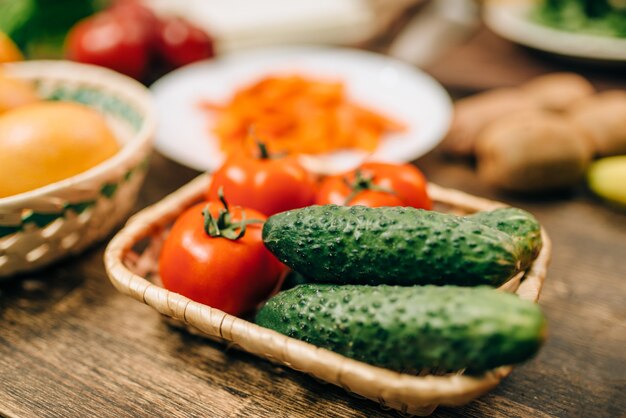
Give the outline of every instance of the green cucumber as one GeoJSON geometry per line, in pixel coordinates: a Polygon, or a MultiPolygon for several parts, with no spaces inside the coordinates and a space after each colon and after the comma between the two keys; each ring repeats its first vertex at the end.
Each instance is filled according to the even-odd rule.
{"type": "Polygon", "coordinates": [[[485,212],[481,212],[468,216],[468,219],[496,229],[505,233],[512,237],[516,244],[520,255],[521,269],[526,270],[537,256],[542,247],[541,226],[534,216],[527,212],[521,209],[507,207],[485,212]]]}
{"type": "Polygon", "coordinates": [[[332,205],[306,207],[277,214],[269,218],[263,226],[263,239],[266,245],[282,262],[315,282],[342,284],[386,284],[407,286],[421,284],[452,284],[466,286],[484,285],[499,286],[517,273],[521,267],[519,249],[514,239],[506,233],[463,217],[437,212],[405,207],[370,208],[361,206],[348,207],[332,205]]]}
{"type": "Polygon", "coordinates": [[[378,286],[304,284],[280,293],[269,300],[256,316],[256,324],[286,335],[364,362],[402,372],[418,372],[425,369],[447,371],[466,369],[471,373],[480,373],[498,366],[519,363],[529,359],[538,351],[545,335],[545,320],[538,306],[515,295],[499,291],[489,287],[421,286],[406,287],[382,285],[378,286]]]}

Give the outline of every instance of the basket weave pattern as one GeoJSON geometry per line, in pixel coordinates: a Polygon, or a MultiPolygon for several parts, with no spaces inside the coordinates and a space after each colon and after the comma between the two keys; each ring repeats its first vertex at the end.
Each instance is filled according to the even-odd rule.
{"type": "Polygon", "coordinates": [[[74,101],[82,103],[99,110],[118,132],[123,147],[116,155],[101,164],[73,177],[32,191],[0,199],[0,278],[42,267],[67,255],[76,253],[105,236],[122,221],[132,208],[145,175],[154,129],[154,118],[149,97],[145,88],[134,81],[106,69],[63,61],[32,61],[8,65],[3,70],[12,77],[20,78],[32,82],[42,99],[74,101]]]}
{"type": "MultiPolygon", "coordinates": [[[[111,281],[119,291],[152,307],[157,311],[196,329],[210,338],[228,342],[246,351],[342,387],[348,391],[408,414],[428,415],[439,405],[463,405],[496,386],[500,380],[511,372],[512,367],[506,366],[495,369],[480,377],[471,377],[456,373],[444,375],[408,375],[369,365],[292,338],[194,301],[158,286],[157,261],[160,247],[169,227],[180,213],[195,202],[201,201],[209,181],[208,175],[202,175],[160,202],[135,215],[110,243],[105,252],[105,265],[111,281]]],[[[504,286],[504,290],[516,292],[520,297],[536,302],[541,290],[550,256],[551,246],[547,235],[543,232],[544,247],[538,257],[528,271],[517,276],[504,286]]],[[[439,207],[460,214],[504,206],[499,203],[475,197],[456,191],[429,184],[429,193],[439,207]]]]}
{"type": "Polygon", "coordinates": [[[82,193],[76,193],[71,201],[58,196],[47,196],[32,200],[27,208],[12,208],[0,207],[0,220],[7,221],[20,225],[20,231],[0,238],[0,276],[7,276],[17,272],[39,268],[69,254],[76,254],[92,243],[106,236],[114,227],[120,223],[133,207],[137,194],[145,176],[145,164],[138,162],[133,175],[129,180],[120,182],[111,196],[92,191],[101,189],[102,184],[84,185],[88,191],[81,197],[82,193]],[[47,214],[55,220],[45,221],[41,226],[34,222],[24,222],[24,213],[39,214],[47,214]],[[84,210],[67,209],[74,205],[80,206],[87,205],[84,210]]]}

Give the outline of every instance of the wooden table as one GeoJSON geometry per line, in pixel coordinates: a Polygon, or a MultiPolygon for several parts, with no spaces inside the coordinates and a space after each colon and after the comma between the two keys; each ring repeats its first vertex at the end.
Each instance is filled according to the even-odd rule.
{"type": "MultiPolygon", "coordinates": [[[[155,311],[116,292],[106,277],[102,263],[104,243],[77,257],[20,280],[0,284],[0,415],[12,417],[88,417],[162,416],[249,417],[353,417],[396,416],[370,401],[354,398],[339,388],[318,382],[307,376],[174,329],[166,325],[155,311]]],[[[550,324],[549,339],[537,358],[520,367],[494,391],[462,408],[439,408],[433,416],[520,416],[617,417],[626,413],[626,216],[599,203],[582,189],[541,200],[498,195],[479,183],[468,163],[446,161],[435,151],[417,162],[433,182],[505,201],[533,212],[546,227],[554,242],[553,263],[540,301],[550,324]]],[[[528,77],[519,71],[522,62],[534,68],[554,69],[554,63],[540,67],[542,61],[485,32],[431,69],[458,95],[490,86],[488,77],[476,77],[478,67],[497,60],[499,56],[488,57],[494,43],[513,52],[516,62],[509,76],[501,67],[493,84],[514,84],[528,77]]],[[[137,208],[153,203],[198,174],[156,155],[137,208]]],[[[602,73],[594,80],[604,86],[618,86],[625,81],[615,79],[613,73],[602,73]]]]}

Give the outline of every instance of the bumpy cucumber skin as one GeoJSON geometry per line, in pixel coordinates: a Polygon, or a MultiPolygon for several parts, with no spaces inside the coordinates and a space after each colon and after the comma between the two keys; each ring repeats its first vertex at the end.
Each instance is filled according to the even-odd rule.
{"type": "Polygon", "coordinates": [[[277,214],[267,220],[263,229],[263,239],[266,245],[280,260],[312,281],[320,283],[351,284],[385,284],[406,286],[424,284],[473,286],[483,285],[500,286],[520,270],[518,249],[512,237],[505,233],[462,217],[432,211],[403,207],[370,208],[362,206],[347,207],[332,205],[306,207],[277,214]]]}
{"type": "Polygon", "coordinates": [[[484,286],[472,288],[449,286],[421,286],[405,287],[381,285],[377,286],[305,284],[280,293],[269,300],[256,316],[256,323],[286,335],[364,362],[402,372],[417,372],[424,369],[450,371],[467,369],[468,373],[477,374],[498,366],[519,363],[531,358],[541,346],[545,331],[545,319],[537,306],[516,296],[484,286]]]}
{"type": "Polygon", "coordinates": [[[520,256],[521,269],[525,269],[530,266],[539,253],[542,247],[541,226],[535,217],[529,213],[521,209],[515,208],[501,208],[491,211],[481,212],[468,216],[468,219],[475,221],[489,227],[494,228],[511,236],[515,242],[520,256]]]}

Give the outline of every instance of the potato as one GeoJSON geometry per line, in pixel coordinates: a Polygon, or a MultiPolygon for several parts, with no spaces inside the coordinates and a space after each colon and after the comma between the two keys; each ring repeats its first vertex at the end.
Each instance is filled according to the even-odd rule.
{"type": "Polygon", "coordinates": [[[600,156],[606,156],[626,154],[626,91],[614,90],[604,92],[583,100],[576,101],[568,110],[571,120],[585,132],[593,142],[596,154],[600,156]]]}
{"type": "Polygon", "coordinates": [[[554,111],[564,111],[572,102],[592,95],[595,91],[594,87],[583,77],[574,73],[553,73],[537,77],[522,85],[521,89],[527,94],[543,109],[554,111]]]}
{"type": "Polygon", "coordinates": [[[503,117],[492,123],[482,131],[477,140],[476,148],[478,173],[481,179],[494,186],[508,191],[523,192],[545,191],[564,188],[577,184],[583,176],[592,156],[592,149],[588,140],[583,133],[571,125],[566,118],[557,114],[539,110],[533,110],[503,117]]]}
{"type": "Polygon", "coordinates": [[[473,155],[477,136],[487,124],[505,115],[535,107],[534,103],[526,94],[516,89],[508,89],[493,90],[459,100],[455,106],[455,112],[451,128],[442,144],[442,149],[450,155],[467,156],[473,155]]]}

